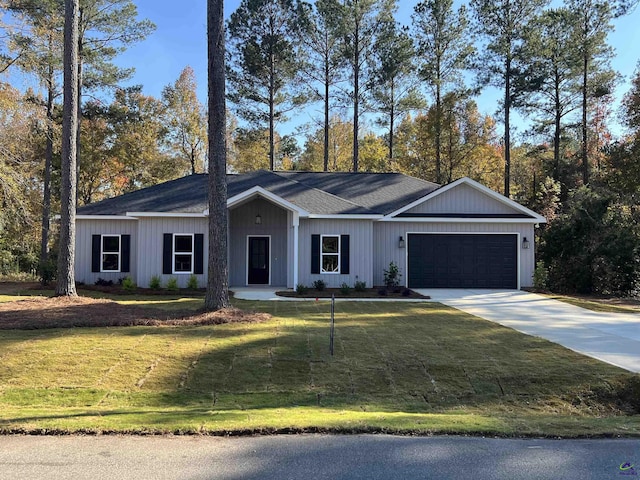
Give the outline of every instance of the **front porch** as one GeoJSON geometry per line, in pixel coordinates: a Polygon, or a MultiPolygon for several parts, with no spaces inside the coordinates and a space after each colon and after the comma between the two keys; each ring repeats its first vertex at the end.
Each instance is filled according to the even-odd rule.
{"type": "Polygon", "coordinates": [[[267,192],[254,191],[239,198],[229,198],[229,287],[264,286],[286,288],[293,288],[298,282],[298,241],[299,211],[281,199],[267,192]]]}

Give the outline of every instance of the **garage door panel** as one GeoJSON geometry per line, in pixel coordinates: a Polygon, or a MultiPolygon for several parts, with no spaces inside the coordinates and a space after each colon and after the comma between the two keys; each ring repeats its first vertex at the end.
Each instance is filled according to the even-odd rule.
{"type": "Polygon", "coordinates": [[[408,234],[408,285],[414,288],[517,288],[517,236],[513,234],[499,234],[495,235],[485,234],[408,234]]]}

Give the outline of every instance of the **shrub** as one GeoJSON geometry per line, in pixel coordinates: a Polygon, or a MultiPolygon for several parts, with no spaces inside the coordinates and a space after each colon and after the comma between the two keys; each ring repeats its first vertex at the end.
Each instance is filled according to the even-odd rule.
{"type": "Polygon", "coordinates": [[[402,290],[402,296],[407,297],[409,297],[411,295],[412,291],[410,289],[406,288],[402,290]]]}
{"type": "Polygon", "coordinates": [[[390,288],[398,287],[400,282],[401,274],[399,273],[399,269],[397,265],[392,261],[390,263],[388,268],[383,271],[384,278],[384,282],[387,287],[390,288]]]}
{"type": "Polygon", "coordinates": [[[296,287],[296,293],[298,293],[300,295],[304,294],[307,292],[308,288],[303,284],[297,284],[296,287]]]}
{"type": "Polygon", "coordinates": [[[344,281],[341,285],[340,290],[341,293],[345,295],[349,295],[351,290],[351,287],[345,282],[344,281]]]}
{"type": "Polygon", "coordinates": [[[378,290],[378,294],[381,296],[387,296],[388,293],[386,288],[383,287],[378,290]]]}
{"type": "Polygon", "coordinates": [[[354,286],[354,290],[357,292],[364,292],[366,289],[366,282],[364,281],[355,281],[354,286]]]}
{"type": "Polygon", "coordinates": [[[197,275],[192,274],[189,278],[187,285],[187,288],[191,290],[197,290],[199,286],[198,285],[198,280],[196,276],[197,275]]]}
{"type": "Polygon", "coordinates": [[[548,271],[543,261],[539,261],[536,263],[536,267],[533,274],[533,284],[536,289],[541,290],[546,290],[548,286],[548,271]]]}
{"type": "Polygon", "coordinates": [[[318,291],[323,291],[326,287],[326,283],[322,280],[317,280],[313,282],[313,288],[318,291]]]}
{"type": "Polygon", "coordinates": [[[166,289],[170,291],[177,291],[178,289],[178,283],[176,278],[175,277],[171,277],[167,282],[166,289]]]}
{"type": "Polygon", "coordinates": [[[161,280],[159,276],[155,275],[151,277],[149,284],[149,288],[154,289],[152,290],[157,290],[161,288],[161,280]]]}
{"type": "Polygon", "coordinates": [[[135,290],[137,287],[136,283],[133,281],[131,277],[127,276],[122,281],[122,286],[124,290],[131,291],[135,290]]]}
{"type": "Polygon", "coordinates": [[[46,262],[41,263],[39,266],[39,271],[40,281],[42,285],[46,286],[56,279],[57,273],[57,261],[52,258],[48,258],[46,262]]]}
{"type": "Polygon", "coordinates": [[[99,277],[95,283],[96,286],[111,286],[114,284],[112,280],[106,280],[100,277],[99,277]]]}

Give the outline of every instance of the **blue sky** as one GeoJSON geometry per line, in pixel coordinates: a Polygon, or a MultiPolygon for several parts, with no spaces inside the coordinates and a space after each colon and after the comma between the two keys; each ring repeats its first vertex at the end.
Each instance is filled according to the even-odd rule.
{"type": "MultiPolygon", "coordinates": [[[[118,63],[124,67],[135,67],[136,72],[129,84],[142,84],[144,93],[159,97],[163,87],[175,81],[184,67],[189,65],[194,69],[199,87],[199,96],[202,102],[206,103],[207,94],[206,89],[207,72],[206,51],[206,0],[190,0],[183,2],[164,0],[134,0],[138,8],[140,17],[152,20],[157,26],[156,32],[141,43],[134,46],[118,58],[118,63]]],[[[612,63],[614,68],[624,76],[624,81],[619,84],[616,93],[618,101],[629,88],[629,78],[633,73],[640,56],[640,7],[631,14],[615,21],[615,31],[609,36],[610,44],[616,49],[616,56],[612,63]]],[[[499,92],[493,89],[487,89],[477,100],[481,111],[486,114],[494,114],[498,106],[499,92]]],[[[402,24],[410,24],[410,17],[417,0],[400,0],[397,18],[402,24]]],[[[279,131],[284,134],[291,132],[295,126],[309,121],[313,111],[305,111],[287,124],[281,125],[279,131]]],[[[238,6],[241,0],[227,0],[225,4],[225,14],[227,18],[238,6]]],[[[462,4],[461,0],[455,0],[456,5],[462,4]]],[[[562,2],[554,1],[553,5],[558,5],[562,2]]]]}

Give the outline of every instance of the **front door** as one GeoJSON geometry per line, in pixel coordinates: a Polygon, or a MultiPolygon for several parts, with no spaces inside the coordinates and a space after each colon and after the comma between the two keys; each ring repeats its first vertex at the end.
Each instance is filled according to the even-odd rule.
{"type": "Polygon", "coordinates": [[[248,237],[248,284],[256,284],[269,285],[269,237],[248,237]]]}

